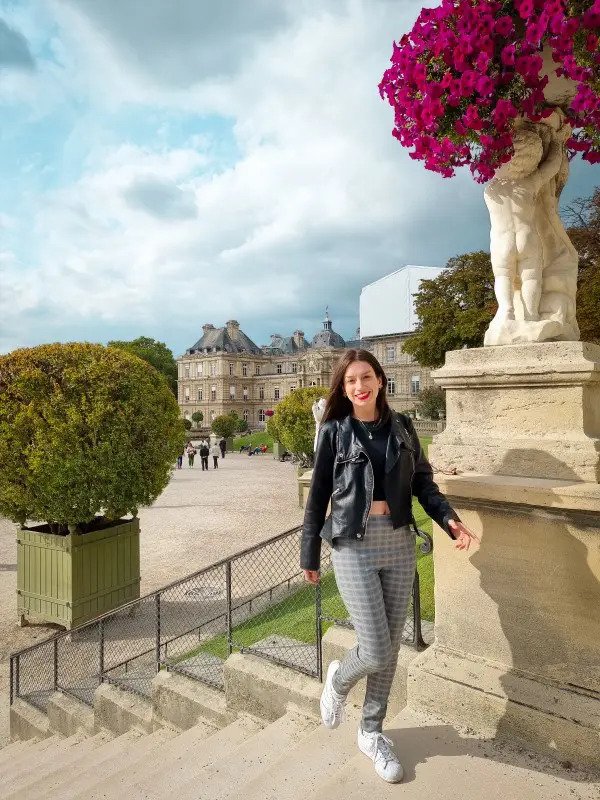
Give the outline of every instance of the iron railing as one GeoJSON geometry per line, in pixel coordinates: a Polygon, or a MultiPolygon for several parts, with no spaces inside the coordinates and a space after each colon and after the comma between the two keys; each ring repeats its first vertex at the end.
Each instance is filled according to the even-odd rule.
{"type": "MultiPolygon", "coordinates": [[[[18,651],[10,656],[10,703],[19,696],[45,712],[52,693],[59,690],[91,706],[96,688],[104,681],[150,698],[153,678],[161,668],[181,673],[218,689],[223,689],[223,668],[226,657],[234,651],[249,652],[322,680],[322,633],[329,623],[350,624],[336,587],[328,546],[323,543],[321,581],[317,587],[304,582],[299,564],[301,527],[296,527],[172,583],[81,626],[18,651]]],[[[416,572],[411,606],[403,639],[418,649],[426,646],[421,633],[419,580],[416,572]]],[[[433,549],[430,535],[415,528],[422,541],[419,548],[426,553],[433,549]]]]}

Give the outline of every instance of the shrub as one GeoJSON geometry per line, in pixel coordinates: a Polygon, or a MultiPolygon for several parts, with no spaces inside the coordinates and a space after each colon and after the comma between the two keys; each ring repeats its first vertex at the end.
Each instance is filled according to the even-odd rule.
{"type": "Polygon", "coordinates": [[[426,419],[438,419],[440,412],[445,412],[446,405],[445,394],[444,390],[436,386],[424,388],[418,395],[419,403],[419,411],[426,419]]]}
{"type": "Polygon", "coordinates": [[[287,451],[291,452],[300,462],[307,465],[312,462],[314,448],[315,422],[312,412],[312,404],[321,397],[327,397],[329,393],[328,387],[309,387],[295,390],[277,404],[274,414],[267,423],[267,431],[275,439],[281,442],[287,451]]]}
{"type": "Polygon", "coordinates": [[[215,418],[212,423],[212,431],[218,436],[226,439],[232,436],[236,429],[236,425],[238,418],[233,416],[229,412],[229,414],[220,415],[215,418]]]}
{"type": "Polygon", "coordinates": [[[187,431],[191,430],[192,426],[192,423],[190,419],[184,418],[183,421],[183,425],[185,430],[187,431]]]}
{"type": "Polygon", "coordinates": [[[196,411],[192,413],[191,418],[196,424],[196,427],[203,421],[204,417],[203,413],[200,411],[196,411]]]}
{"type": "Polygon", "coordinates": [[[138,507],[150,505],[168,484],[173,463],[183,447],[184,433],[177,402],[166,383],[147,362],[122,350],[84,343],[44,345],[15,351],[0,357],[0,513],[21,524],[30,519],[47,521],[52,532],[65,533],[68,528],[84,532],[101,512],[107,520],[115,520],[128,513],[136,515],[138,507]]]}

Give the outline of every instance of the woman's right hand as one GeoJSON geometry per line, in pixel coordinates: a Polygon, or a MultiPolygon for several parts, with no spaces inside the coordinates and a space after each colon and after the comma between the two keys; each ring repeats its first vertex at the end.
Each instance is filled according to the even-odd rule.
{"type": "Polygon", "coordinates": [[[303,569],[304,580],[315,585],[319,583],[319,570],[313,570],[303,569]]]}

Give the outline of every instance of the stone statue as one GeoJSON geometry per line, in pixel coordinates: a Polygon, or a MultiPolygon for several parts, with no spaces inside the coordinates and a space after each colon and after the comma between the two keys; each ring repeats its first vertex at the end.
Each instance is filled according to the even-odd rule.
{"type": "Polygon", "coordinates": [[[315,419],[316,427],[314,443],[314,451],[316,451],[319,428],[325,411],[326,402],[326,398],[320,398],[319,400],[314,402],[312,406],[312,411],[314,419],[315,419]]]}
{"type": "Polygon", "coordinates": [[[521,119],[514,135],[514,154],[511,160],[500,168],[486,187],[484,194],[491,221],[490,248],[498,310],[485,335],[484,345],[494,345],[552,340],[579,340],[579,332],[575,318],[575,302],[578,256],[568,237],[558,213],[558,198],[568,175],[568,163],[564,145],[572,132],[559,108],[543,122],[535,124],[521,119]]]}

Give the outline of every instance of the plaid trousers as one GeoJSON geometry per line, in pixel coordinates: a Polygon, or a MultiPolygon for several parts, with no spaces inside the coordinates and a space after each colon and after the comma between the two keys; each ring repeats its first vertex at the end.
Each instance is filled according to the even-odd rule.
{"type": "Polygon", "coordinates": [[[336,538],[333,542],[332,561],[338,588],[356,632],[358,643],[346,656],[334,676],[333,687],[337,693],[345,696],[355,683],[367,675],[366,691],[362,714],[362,729],[368,732],[381,731],[394,675],[414,579],[416,559],[415,536],[410,527],[406,526],[394,530],[389,516],[369,516],[364,537],[360,540],[336,538]]]}

